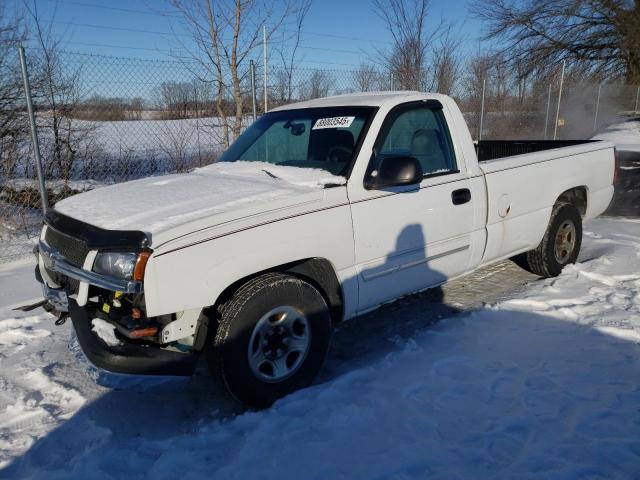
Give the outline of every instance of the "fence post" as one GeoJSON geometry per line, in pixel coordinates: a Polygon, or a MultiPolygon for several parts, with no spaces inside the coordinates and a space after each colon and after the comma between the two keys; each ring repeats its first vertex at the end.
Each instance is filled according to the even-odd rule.
{"type": "Polygon", "coordinates": [[[267,54],[267,40],[266,25],[263,25],[263,48],[264,80],[264,112],[266,113],[268,110],[268,68],[267,59],[268,61],[267,54]]]}
{"type": "Polygon", "coordinates": [[[549,84],[548,93],[547,105],[545,121],[544,136],[544,140],[547,140],[548,136],[548,126],[550,110],[550,106],[552,89],[552,85],[550,84],[549,84]]]}
{"type": "Polygon", "coordinates": [[[485,79],[483,79],[482,93],[481,102],[481,109],[479,122],[478,137],[478,141],[480,141],[482,137],[483,123],[484,112],[485,104],[486,80],[486,77],[485,79]]]}
{"type": "Polygon", "coordinates": [[[198,158],[199,166],[202,167],[202,156],[200,136],[199,125],[199,115],[200,117],[198,98],[199,98],[197,84],[195,80],[193,83],[194,89],[195,111],[195,121],[196,133],[198,149],[198,158]]]}
{"type": "Polygon", "coordinates": [[[31,133],[31,137],[33,145],[36,170],[39,182],[43,215],[45,215],[49,207],[48,203],[47,192],[44,177],[38,139],[37,130],[33,108],[31,93],[24,48],[19,45],[18,50],[21,66],[24,88],[31,133]]]}
{"type": "Polygon", "coordinates": [[[597,129],[597,122],[599,110],[599,106],[601,94],[601,89],[602,85],[603,84],[599,83],[595,110],[594,123],[594,129],[592,130],[596,131],[597,129]]]}
{"type": "Polygon", "coordinates": [[[557,132],[559,117],[560,107],[562,95],[566,61],[563,60],[561,73],[560,86],[558,97],[558,101],[555,121],[554,130],[554,135],[553,140],[556,140],[557,136],[557,132]]]}
{"type": "Polygon", "coordinates": [[[255,73],[255,65],[253,60],[250,60],[250,74],[252,101],[252,107],[253,121],[255,121],[257,117],[256,104],[256,96],[255,73]]]}
{"type": "Polygon", "coordinates": [[[394,76],[393,72],[390,72],[389,77],[389,89],[390,91],[394,91],[394,76]]]}
{"type": "Polygon", "coordinates": [[[635,108],[634,112],[638,112],[639,103],[640,97],[640,86],[637,87],[637,88],[635,104],[635,108]]]}

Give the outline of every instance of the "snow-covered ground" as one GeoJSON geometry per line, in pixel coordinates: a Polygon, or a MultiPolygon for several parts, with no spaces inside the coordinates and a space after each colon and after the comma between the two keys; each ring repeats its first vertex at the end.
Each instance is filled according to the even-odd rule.
{"type": "MultiPolygon", "coordinates": [[[[32,216],[28,215],[20,216],[16,215],[15,221],[4,221],[0,218],[0,265],[6,262],[10,262],[20,258],[25,258],[31,255],[37,236],[38,231],[41,230],[41,219],[33,220],[32,216]]],[[[5,206],[1,201],[0,203],[0,210],[5,206]]]]}
{"type": "Polygon", "coordinates": [[[27,264],[0,272],[0,426],[0,478],[155,478],[324,478],[328,479],[487,478],[638,478],[640,467],[640,220],[603,218],[588,224],[579,265],[568,267],[558,279],[538,280],[505,262],[451,283],[442,291],[414,296],[344,324],[335,334],[332,356],[317,385],[283,399],[267,411],[246,412],[210,388],[210,380],[203,375],[188,379],[126,377],[100,372],[88,365],[72,339],[69,326],[54,327],[52,318],[38,310],[33,315],[12,313],[10,306],[39,297],[27,264]]]}
{"type": "MultiPolygon", "coordinates": [[[[196,154],[200,151],[211,151],[220,149],[222,136],[221,121],[215,117],[203,117],[205,118],[172,120],[152,119],[117,121],[92,121],[75,119],[70,121],[74,129],[88,134],[88,140],[101,148],[101,152],[117,156],[125,152],[137,152],[141,151],[158,152],[167,152],[178,148],[184,153],[196,154]]],[[[38,122],[41,127],[40,141],[45,145],[51,141],[51,135],[50,121],[39,117],[38,122]]]]}

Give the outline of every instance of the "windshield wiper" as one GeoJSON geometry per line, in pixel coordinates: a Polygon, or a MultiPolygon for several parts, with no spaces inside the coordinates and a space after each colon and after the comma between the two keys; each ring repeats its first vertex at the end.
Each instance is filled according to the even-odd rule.
{"type": "Polygon", "coordinates": [[[263,169],[261,170],[269,176],[275,179],[280,179],[279,177],[270,172],[265,169],[263,169]]]}

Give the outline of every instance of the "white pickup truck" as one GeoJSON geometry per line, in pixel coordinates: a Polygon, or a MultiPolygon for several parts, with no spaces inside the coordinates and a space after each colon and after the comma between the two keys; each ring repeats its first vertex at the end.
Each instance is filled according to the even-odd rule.
{"type": "Polygon", "coordinates": [[[70,315],[80,344],[89,360],[101,368],[121,373],[191,375],[198,359],[203,358],[233,396],[251,406],[262,407],[312,382],[327,354],[333,325],[410,293],[430,288],[488,264],[512,257],[525,268],[543,277],[558,275],[566,264],[576,261],[581,246],[582,223],[604,212],[613,197],[616,170],[615,150],[611,143],[589,141],[473,142],[460,109],[448,96],[415,92],[386,92],[349,95],[313,100],[276,108],[253,123],[215,164],[189,173],[149,178],[98,189],[63,200],[47,212],[39,243],[37,277],[42,281],[49,308],[70,315]]]}

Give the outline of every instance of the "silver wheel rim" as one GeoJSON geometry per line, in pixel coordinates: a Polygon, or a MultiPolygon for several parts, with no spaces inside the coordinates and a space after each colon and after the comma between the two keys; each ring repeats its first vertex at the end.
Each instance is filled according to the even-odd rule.
{"type": "Polygon", "coordinates": [[[568,261],[575,247],[576,241],[576,228],[572,220],[567,220],[562,223],[556,235],[554,253],[555,251],[555,257],[558,263],[563,264],[568,261]]]}
{"type": "Polygon", "coordinates": [[[248,357],[249,365],[254,375],[261,380],[270,383],[282,381],[295,373],[300,367],[308,353],[311,341],[311,334],[308,320],[302,312],[292,306],[281,306],[271,310],[261,317],[254,327],[248,346],[248,357]]]}

